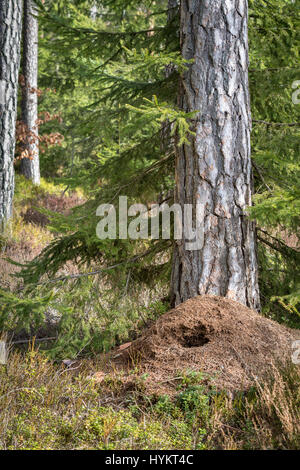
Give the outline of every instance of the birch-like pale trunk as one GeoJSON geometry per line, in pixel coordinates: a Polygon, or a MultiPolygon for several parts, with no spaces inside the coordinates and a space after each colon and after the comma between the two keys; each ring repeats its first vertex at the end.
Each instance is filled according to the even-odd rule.
{"type": "Polygon", "coordinates": [[[199,202],[203,207],[204,243],[202,249],[187,252],[184,240],[176,242],[174,253],[171,287],[171,301],[176,305],[194,296],[206,294],[224,296],[256,309],[260,308],[254,224],[246,218],[246,210],[251,204],[252,175],[250,153],[250,138],[251,122],[248,80],[248,5],[246,0],[181,0],[181,50],[183,58],[195,60],[181,78],[178,105],[187,112],[198,111],[191,125],[195,135],[190,135],[190,143],[177,148],[175,201],[181,205],[192,204],[194,209],[199,202]]]}
{"type": "Polygon", "coordinates": [[[24,82],[22,88],[22,97],[21,106],[22,120],[26,127],[28,137],[24,143],[23,150],[27,150],[27,153],[30,158],[22,158],[20,167],[21,172],[25,177],[31,180],[34,184],[39,185],[40,181],[39,148],[37,119],[38,121],[38,97],[37,93],[38,69],[38,26],[37,11],[35,6],[33,0],[24,0],[23,41],[22,72],[24,78],[24,82]]]}
{"type": "Polygon", "coordinates": [[[14,189],[14,163],[15,141],[15,130],[17,110],[17,99],[21,36],[22,20],[22,0],[1,0],[0,3],[0,230],[2,231],[6,222],[12,215],[12,208],[14,189]]]}

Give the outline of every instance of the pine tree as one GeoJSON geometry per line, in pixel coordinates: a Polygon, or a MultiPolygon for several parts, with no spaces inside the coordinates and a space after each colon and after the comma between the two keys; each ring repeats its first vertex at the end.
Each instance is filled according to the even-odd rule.
{"type": "Polygon", "coordinates": [[[25,126],[27,137],[23,146],[23,156],[25,153],[25,158],[22,158],[20,167],[21,173],[37,185],[40,183],[39,152],[38,129],[38,92],[37,88],[38,70],[38,27],[37,10],[32,0],[24,0],[23,33],[22,71],[23,78],[22,89],[21,112],[22,121],[25,126]]]}
{"type": "Polygon", "coordinates": [[[172,279],[172,292],[173,302],[177,304],[199,294],[208,294],[226,296],[255,309],[260,307],[258,288],[254,230],[253,223],[246,218],[246,208],[251,205],[251,183],[250,136],[251,122],[248,83],[248,22],[247,1],[237,2],[233,0],[225,3],[220,0],[212,2],[181,2],[181,47],[183,58],[195,60],[182,75],[179,97],[179,105],[186,112],[199,111],[192,124],[193,133],[189,143],[177,147],[176,164],[176,201],[184,208],[184,204],[192,204],[195,212],[203,209],[204,241],[201,250],[187,251],[184,241],[178,241],[175,248],[172,279]]]}
{"type": "Polygon", "coordinates": [[[12,209],[14,189],[14,170],[15,128],[17,109],[17,97],[21,32],[22,0],[3,0],[0,4],[0,111],[0,228],[4,228],[5,222],[12,216],[12,209]]]}

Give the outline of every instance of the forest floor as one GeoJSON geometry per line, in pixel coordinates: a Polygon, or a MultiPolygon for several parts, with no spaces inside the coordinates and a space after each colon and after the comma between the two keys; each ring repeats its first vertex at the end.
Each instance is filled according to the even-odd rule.
{"type": "Polygon", "coordinates": [[[0,449],[116,449],[120,450],[149,449],[185,449],[189,450],[198,449],[246,450],[253,449],[300,449],[299,393],[300,371],[299,366],[291,365],[283,368],[271,366],[269,375],[246,391],[231,393],[219,390],[209,383],[209,378],[200,371],[187,369],[183,370],[177,369],[172,394],[149,390],[148,376],[138,364],[126,373],[117,368],[99,376],[99,372],[104,368],[104,358],[100,355],[83,360],[65,363],[52,361],[32,344],[25,354],[14,350],[10,352],[7,367],[0,366],[0,449]]]}
{"type": "MultiPolygon", "coordinates": [[[[300,449],[300,368],[290,361],[292,342],[300,337],[299,331],[289,329],[256,313],[236,302],[216,297],[203,296],[193,299],[162,315],[142,329],[138,338],[102,354],[96,354],[72,360],[52,360],[32,341],[22,350],[11,347],[7,366],[0,366],[0,449],[300,449]]],[[[17,194],[13,234],[3,248],[4,255],[0,261],[0,285],[17,289],[17,281],[10,276],[18,269],[4,258],[9,257],[19,262],[26,262],[36,256],[53,237],[47,226],[47,215],[38,213],[39,207],[65,213],[82,200],[82,196],[76,192],[68,196],[63,193],[63,188],[54,188],[44,183],[35,194],[27,192],[26,185],[17,194]]]]}

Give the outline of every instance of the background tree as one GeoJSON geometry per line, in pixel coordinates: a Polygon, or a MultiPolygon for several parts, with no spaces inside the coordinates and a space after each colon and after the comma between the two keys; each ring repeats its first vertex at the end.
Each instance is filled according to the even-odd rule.
{"type": "Polygon", "coordinates": [[[14,160],[15,140],[15,128],[17,109],[17,97],[21,34],[22,0],[3,0],[0,4],[0,111],[0,225],[3,230],[4,223],[12,216],[12,209],[14,189],[14,169],[13,164],[14,160]]]}
{"type": "Polygon", "coordinates": [[[33,0],[24,0],[23,33],[22,70],[22,82],[21,117],[22,121],[25,126],[25,132],[27,136],[24,143],[20,168],[21,173],[23,174],[35,184],[39,185],[40,181],[39,148],[38,131],[38,92],[37,88],[38,84],[38,27],[37,10],[34,4],[33,0]]]}

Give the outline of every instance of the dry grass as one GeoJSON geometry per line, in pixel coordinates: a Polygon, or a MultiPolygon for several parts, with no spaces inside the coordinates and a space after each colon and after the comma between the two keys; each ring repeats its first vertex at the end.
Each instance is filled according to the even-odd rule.
{"type": "Polygon", "coordinates": [[[178,395],[174,397],[145,395],[144,383],[146,379],[137,369],[133,370],[131,381],[116,371],[97,380],[93,376],[94,371],[101,369],[101,358],[76,362],[69,367],[51,362],[32,346],[25,355],[11,350],[7,367],[0,366],[0,449],[288,449],[300,449],[300,400],[299,389],[300,369],[296,366],[281,369],[274,366],[272,376],[247,393],[238,393],[235,397],[204,388],[201,374],[186,375],[178,385],[178,395]]]}
{"type": "Polygon", "coordinates": [[[214,447],[228,450],[243,449],[300,449],[300,367],[291,365],[284,368],[273,365],[271,375],[264,381],[256,384],[255,388],[245,396],[237,395],[236,399],[225,397],[223,407],[217,402],[213,405],[211,433],[209,439],[214,447]]]}

